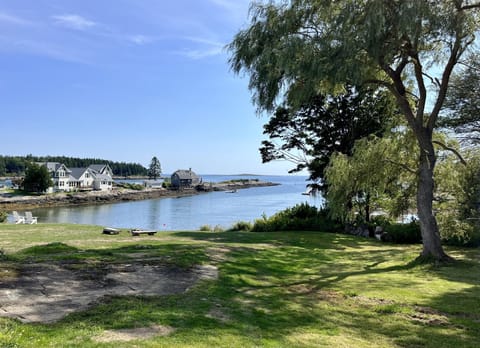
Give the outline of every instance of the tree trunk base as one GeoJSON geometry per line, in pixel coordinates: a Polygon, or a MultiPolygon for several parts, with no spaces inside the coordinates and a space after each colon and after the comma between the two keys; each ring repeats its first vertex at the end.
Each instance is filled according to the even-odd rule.
{"type": "Polygon", "coordinates": [[[455,259],[446,254],[441,255],[443,256],[438,257],[431,254],[425,254],[421,253],[415,260],[417,263],[422,264],[434,264],[435,266],[439,266],[449,264],[455,262],[455,259]]]}

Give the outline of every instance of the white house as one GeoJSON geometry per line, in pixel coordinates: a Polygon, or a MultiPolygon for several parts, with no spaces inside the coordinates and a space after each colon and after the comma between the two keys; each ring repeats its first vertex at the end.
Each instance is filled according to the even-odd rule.
{"type": "Polygon", "coordinates": [[[52,177],[54,184],[52,190],[55,191],[69,191],[81,189],[90,189],[106,191],[107,190],[111,190],[113,186],[113,173],[108,164],[102,165],[95,164],[85,168],[67,168],[64,164],[53,162],[38,163],[45,166],[46,166],[52,177]]]}

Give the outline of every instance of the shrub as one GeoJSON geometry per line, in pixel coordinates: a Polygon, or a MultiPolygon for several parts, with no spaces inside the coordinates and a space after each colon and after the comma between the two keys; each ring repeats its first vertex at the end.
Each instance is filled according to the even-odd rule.
{"type": "Polygon", "coordinates": [[[135,190],[140,191],[140,190],[144,190],[145,188],[142,184],[134,183],[117,183],[117,186],[120,187],[127,189],[135,190]]]}
{"type": "Polygon", "coordinates": [[[370,219],[370,224],[373,226],[380,226],[384,228],[384,229],[388,226],[390,226],[393,222],[392,218],[388,217],[390,216],[382,215],[378,215],[373,217],[370,219]]]}
{"type": "Polygon", "coordinates": [[[330,232],[337,231],[340,229],[340,225],[328,217],[328,212],[325,210],[319,210],[315,207],[310,206],[306,203],[303,203],[279,212],[268,218],[264,215],[259,219],[255,220],[252,231],[258,232],[279,231],[306,230],[310,230],[330,232]]]}
{"type": "Polygon", "coordinates": [[[274,231],[276,230],[272,228],[269,223],[269,218],[265,215],[267,214],[262,214],[262,218],[258,219],[255,220],[253,225],[251,231],[256,232],[269,232],[274,231]]]}
{"type": "Polygon", "coordinates": [[[414,221],[407,224],[403,224],[397,223],[386,226],[385,229],[386,233],[382,235],[382,241],[390,242],[400,244],[412,244],[421,243],[422,239],[421,234],[419,223],[414,221]]]}
{"type": "Polygon", "coordinates": [[[449,245],[462,246],[480,246],[480,227],[477,219],[472,219],[463,221],[458,219],[453,213],[444,212],[437,217],[442,243],[449,245]]]}
{"type": "Polygon", "coordinates": [[[228,231],[245,231],[247,232],[252,230],[253,225],[249,222],[242,221],[238,221],[233,225],[232,226],[228,231]]]}
{"type": "Polygon", "coordinates": [[[225,230],[219,225],[217,225],[212,228],[212,226],[208,225],[202,225],[199,230],[199,231],[204,232],[222,232],[225,230]]]}
{"type": "Polygon", "coordinates": [[[6,222],[7,220],[8,214],[4,211],[0,211],[0,223],[6,222]]]}
{"type": "Polygon", "coordinates": [[[213,230],[213,232],[223,232],[224,230],[220,225],[216,225],[213,230]]]}

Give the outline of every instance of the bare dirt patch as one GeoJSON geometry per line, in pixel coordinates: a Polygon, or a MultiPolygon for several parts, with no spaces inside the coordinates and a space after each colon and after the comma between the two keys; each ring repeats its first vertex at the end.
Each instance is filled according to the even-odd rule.
{"type": "Polygon", "coordinates": [[[0,316],[15,318],[25,322],[40,322],[45,323],[54,322],[73,312],[87,309],[106,296],[153,296],[174,294],[185,292],[198,281],[204,279],[216,279],[218,275],[217,267],[207,265],[198,266],[188,269],[162,265],[152,265],[135,263],[125,264],[113,264],[100,267],[83,267],[83,264],[77,265],[67,265],[47,263],[41,264],[29,264],[22,267],[16,277],[6,279],[0,283],[0,316]]]}
{"type": "Polygon", "coordinates": [[[111,330],[107,330],[102,333],[94,338],[95,342],[104,343],[117,341],[126,342],[139,339],[148,339],[157,336],[166,336],[174,332],[176,330],[169,326],[154,325],[150,327],[129,329],[111,330]]]}

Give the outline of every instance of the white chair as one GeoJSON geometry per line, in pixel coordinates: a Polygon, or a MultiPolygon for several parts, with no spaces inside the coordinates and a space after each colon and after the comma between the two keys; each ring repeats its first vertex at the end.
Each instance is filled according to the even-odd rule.
{"type": "Polygon", "coordinates": [[[30,224],[37,224],[37,217],[33,217],[31,212],[25,212],[25,222],[23,223],[30,224]]]}
{"type": "Polygon", "coordinates": [[[16,224],[21,224],[25,223],[25,217],[20,215],[19,215],[17,211],[12,211],[12,213],[15,225],[16,224]]]}

